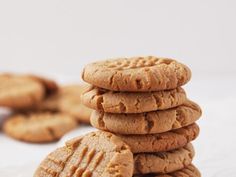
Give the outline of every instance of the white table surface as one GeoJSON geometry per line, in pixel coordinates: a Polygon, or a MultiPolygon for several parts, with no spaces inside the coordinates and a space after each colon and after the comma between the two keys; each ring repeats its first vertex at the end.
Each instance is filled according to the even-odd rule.
{"type": "MultiPolygon", "coordinates": [[[[17,0],[5,1],[1,0],[0,5],[0,71],[19,72],[30,72],[46,74],[67,82],[79,80],[82,69],[85,64],[101,59],[126,56],[140,56],[151,55],[175,58],[188,65],[193,72],[193,77],[190,83],[185,86],[189,98],[200,104],[203,110],[202,120],[198,121],[201,128],[200,136],[194,143],[196,151],[194,162],[199,168],[204,177],[236,177],[236,137],[236,113],[235,109],[236,103],[236,69],[236,54],[235,50],[236,32],[236,0],[213,0],[195,1],[183,0],[175,1],[167,0],[163,1],[151,0],[147,1],[143,0],[124,0],[114,1],[106,0],[94,1],[90,0],[84,1],[80,0],[64,1],[53,0],[47,1],[17,0]],[[62,76],[58,74],[66,74],[62,76]]],[[[46,145],[35,145],[19,142],[7,137],[0,130],[0,177],[27,177],[32,176],[33,172],[41,160],[50,152],[69,138],[83,133],[89,129],[78,129],[62,138],[60,142],[46,145]]]]}
{"type": "MultiPolygon", "coordinates": [[[[192,81],[185,86],[188,96],[188,97],[200,104],[203,110],[203,116],[198,122],[201,128],[201,132],[199,137],[194,143],[196,151],[196,155],[193,163],[200,169],[203,177],[236,177],[236,140],[235,136],[236,132],[236,113],[235,109],[236,103],[236,96],[235,91],[236,84],[234,75],[228,76],[221,76],[210,75],[205,77],[199,76],[193,77],[192,81]]],[[[69,133],[62,138],[59,142],[50,144],[40,145],[23,143],[7,137],[2,133],[0,133],[0,177],[30,177],[39,163],[50,151],[63,144],[63,142],[74,136],[80,135],[92,130],[94,129],[90,127],[81,127],[76,130],[69,133]]]]}

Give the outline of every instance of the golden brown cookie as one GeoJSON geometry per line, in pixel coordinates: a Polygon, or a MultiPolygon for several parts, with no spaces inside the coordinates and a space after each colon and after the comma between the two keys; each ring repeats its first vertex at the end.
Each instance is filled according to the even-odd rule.
{"type": "Polygon", "coordinates": [[[126,144],[130,146],[132,152],[135,153],[148,152],[146,153],[153,152],[168,151],[179,148],[184,146],[188,143],[192,141],[197,137],[199,133],[199,129],[198,125],[194,123],[194,124],[178,129],[158,134],[138,135],[118,135],[126,144]]]}
{"type": "Polygon", "coordinates": [[[64,97],[60,104],[60,110],[73,116],[78,120],[81,122],[86,123],[90,123],[90,117],[92,110],[81,103],[81,98],[80,100],[81,95],[84,91],[86,87],[84,86],[86,85],[70,85],[72,86],[67,86],[63,87],[64,93],[65,94],[67,93],[68,95],[64,97]]]}
{"type": "Polygon", "coordinates": [[[3,127],[4,132],[11,137],[15,138],[16,139],[28,142],[36,143],[49,142],[57,140],[61,138],[64,134],[73,129],[77,126],[77,122],[70,116],[66,114],[58,113],[51,113],[47,112],[49,113],[37,113],[21,114],[17,114],[10,117],[4,122],[3,127]]]}
{"type": "Polygon", "coordinates": [[[70,176],[91,177],[131,177],[133,174],[133,155],[128,146],[121,141],[118,137],[108,132],[98,131],[87,134],[87,135],[73,139],[67,142],[65,146],[56,150],[47,156],[45,160],[40,164],[37,170],[34,175],[34,177],[70,176]]]}
{"type": "Polygon", "coordinates": [[[160,91],[143,93],[137,92],[127,93],[129,92],[118,92],[110,91],[92,86],[88,90],[83,93],[81,98],[83,103],[87,106],[93,109],[100,110],[111,113],[138,113],[154,111],[159,110],[163,110],[171,108],[178,106],[182,104],[186,101],[186,96],[185,92],[181,87],[171,90],[160,91]]]}
{"type": "Polygon", "coordinates": [[[123,114],[105,113],[101,111],[93,111],[91,115],[91,124],[98,129],[120,134],[149,134],[160,133],[179,128],[189,125],[193,123],[200,118],[201,114],[201,109],[197,104],[189,100],[180,106],[173,108],[165,110],[133,114],[123,114]]]}
{"type": "Polygon", "coordinates": [[[158,173],[169,173],[182,169],[187,166],[191,164],[193,158],[195,153],[192,144],[189,144],[185,146],[185,147],[173,150],[169,152],[148,153],[143,153],[134,155],[134,174],[139,174],[158,173]]]}
{"type": "Polygon", "coordinates": [[[189,165],[180,170],[175,171],[171,173],[165,174],[142,174],[132,176],[134,177],[201,177],[201,174],[197,168],[192,164],[189,165]]]}
{"type": "Polygon", "coordinates": [[[58,111],[66,113],[74,117],[81,122],[86,123],[90,123],[90,115],[92,111],[91,109],[87,107],[82,104],[80,98],[83,91],[84,93],[86,86],[84,85],[68,85],[60,87],[56,94],[53,94],[43,101],[41,105],[37,109],[43,110],[58,111]]]}
{"type": "Polygon", "coordinates": [[[183,85],[189,81],[191,77],[191,73],[190,69],[186,66],[174,60],[166,58],[162,58],[151,56],[146,57],[141,57],[125,58],[109,60],[92,63],[86,66],[83,71],[82,76],[83,80],[89,83],[98,87],[110,90],[117,91],[144,92],[164,90],[173,89],[183,85]]]}
{"type": "Polygon", "coordinates": [[[57,92],[59,87],[58,86],[56,82],[50,79],[43,77],[35,75],[31,75],[33,74],[30,75],[26,75],[26,77],[28,77],[32,79],[41,83],[44,87],[46,91],[46,93],[47,95],[57,92]]]}
{"type": "Polygon", "coordinates": [[[9,74],[0,74],[0,106],[13,108],[14,109],[20,109],[28,107],[30,107],[39,103],[44,97],[45,93],[45,89],[43,85],[39,82],[35,80],[28,77],[9,74]]]}

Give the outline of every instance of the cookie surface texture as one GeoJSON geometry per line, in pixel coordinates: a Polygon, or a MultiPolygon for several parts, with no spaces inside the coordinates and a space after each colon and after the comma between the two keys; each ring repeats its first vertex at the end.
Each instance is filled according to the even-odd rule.
{"type": "Polygon", "coordinates": [[[189,81],[191,77],[191,73],[190,69],[186,66],[172,59],[164,58],[160,58],[152,56],[147,57],[141,57],[125,58],[115,59],[103,61],[92,63],[86,66],[85,67],[82,74],[82,77],[84,81],[101,88],[116,91],[144,92],[149,91],[156,91],[163,90],[172,89],[176,88],[185,84],[189,81]]]}
{"type": "Polygon", "coordinates": [[[152,92],[148,92],[144,93],[136,92],[129,93],[125,92],[115,92],[106,90],[91,86],[82,96],[82,102],[87,106],[93,109],[100,110],[105,112],[114,113],[138,113],[147,112],[172,108],[178,106],[182,104],[186,101],[186,96],[185,92],[181,87],[171,90],[152,92]]]}
{"type": "Polygon", "coordinates": [[[35,143],[39,143],[50,142],[55,141],[59,139],[66,133],[73,129],[77,126],[77,122],[70,116],[65,114],[57,113],[31,113],[29,114],[17,114],[10,117],[4,122],[3,127],[4,132],[11,137],[16,139],[18,140],[35,143]]]}
{"type": "Polygon", "coordinates": [[[201,177],[201,174],[197,168],[192,164],[189,165],[180,170],[175,171],[171,173],[165,174],[151,174],[135,175],[132,177],[201,177]]]}
{"type": "Polygon", "coordinates": [[[60,87],[57,93],[52,95],[42,102],[38,109],[44,110],[55,111],[59,111],[65,113],[66,113],[72,116],[77,120],[84,123],[90,123],[90,117],[92,110],[81,103],[81,98],[80,100],[81,95],[85,90],[85,85],[65,85],[65,86],[60,87]]]}
{"type": "Polygon", "coordinates": [[[197,137],[199,133],[199,129],[198,125],[194,123],[194,124],[178,129],[158,134],[140,135],[118,135],[126,144],[130,146],[132,153],[136,153],[147,152],[145,153],[154,152],[169,151],[175,149],[185,146],[188,143],[192,141],[197,137]]]}
{"type": "Polygon", "coordinates": [[[133,155],[130,150],[128,146],[121,141],[118,137],[108,132],[98,131],[87,134],[87,135],[73,139],[67,142],[65,146],[56,150],[47,156],[45,160],[40,164],[33,177],[46,177],[57,176],[62,177],[66,176],[101,177],[131,177],[133,174],[133,168],[134,164],[133,159],[133,155]]]}
{"type": "Polygon", "coordinates": [[[187,166],[190,165],[194,156],[194,150],[193,145],[189,144],[185,146],[185,147],[170,151],[170,152],[149,153],[145,154],[146,153],[138,154],[134,155],[134,174],[138,174],[159,173],[169,173],[182,169],[187,166]]]}
{"type": "Polygon", "coordinates": [[[191,101],[186,101],[185,103],[177,107],[165,110],[133,114],[123,114],[105,113],[101,111],[93,111],[91,115],[91,124],[98,129],[120,134],[151,134],[160,133],[187,126],[192,124],[200,118],[202,112],[199,106],[195,103],[191,101]]]}
{"type": "Polygon", "coordinates": [[[25,75],[25,77],[27,77],[36,81],[42,84],[45,89],[47,95],[57,92],[59,87],[55,81],[48,78],[35,75],[25,75]]]}
{"type": "Polygon", "coordinates": [[[37,104],[44,98],[45,92],[44,86],[39,82],[33,79],[27,77],[9,74],[1,74],[0,77],[0,106],[13,108],[14,109],[21,109],[25,108],[30,107],[33,105],[37,104]]]}

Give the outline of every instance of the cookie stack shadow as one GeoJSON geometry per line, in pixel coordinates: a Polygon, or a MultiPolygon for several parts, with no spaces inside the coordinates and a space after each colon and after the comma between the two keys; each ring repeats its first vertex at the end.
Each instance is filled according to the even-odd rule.
{"type": "Polygon", "coordinates": [[[160,176],[163,174],[167,174],[171,176],[200,176],[199,172],[192,162],[195,152],[191,142],[196,139],[199,133],[199,126],[195,123],[200,117],[202,112],[199,106],[194,102],[188,99],[184,90],[181,86],[187,83],[191,77],[191,72],[188,67],[172,59],[152,57],[136,57],[134,58],[128,58],[103,61],[90,64],[85,67],[82,76],[83,80],[93,85],[82,95],[82,102],[88,107],[94,109],[90,119],[92,126],[98,129],[114,133],[122,139],[131,149],[134,155],[134,175],[143,176],[150,174],[153,176],[160,176]]]}

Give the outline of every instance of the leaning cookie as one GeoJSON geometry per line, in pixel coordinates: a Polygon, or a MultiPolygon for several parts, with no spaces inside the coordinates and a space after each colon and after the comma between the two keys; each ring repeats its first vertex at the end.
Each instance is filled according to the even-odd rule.
{"type": "Polygon", "coordinates": [[[163,90],[174,89],[185,84],[189,81],[191,77],[191,73],[190,69],[186,66],[172,59],[155,57],[153,56],[149,56],[147,57],[143,57],[123,58],[103,61],[92,63],[86,66],[83,71],[82,76],[84,81],[101,88],[116,91],[144,92],[151,91],[156,91],[163,90]]]}
{"type": "Polygon", "coordinates": [[[128,146],[124,143],[116,136],[108,132],[97,131],[88,134],[84,136],[73,139],[67,142],[65,146],[57,149],[48,155],[39,166],[34,175],[34,177],[41,177],[64,176],[79,176],[90,177],[88,176],[97,177],[131,177],[133,174],[133,168],[134,164],[133,159],[133,155],[128,146]]]}
{"type": "Polygon", "coordinates": [[[169,152],[149,153],[134,154],[134,174],[139,174],[158,173],[169,173],[173,172],[177,170],[180,170],[187,166],[191,164],[193,158],[195,153],[192,144],[189,144],[185,146],[185,147],[173,150],[169,152]]]}
{"type": "Polygon", "coordinates": [[[65,114],[59,113],[52,113],[49,112],[45,113],[37,113],[21,114],[17,114],[10,117],[4,122],[3,127],[3,131],[9,136],[18,140],[35,143],[39,143],[50,142],[58,140],[66,133],[72,130],[77,127],[77,122],[70,116],[65,114]]]}
{"type": "Polygon", "coordinates": [[[199,119],[201,115],[201,110],[199,106],[195,103],[191,101],[187,100],[185,103],[177,107],[165,110],[133,114],[121,114],[107,113],[100,111],[94,111],[91,115],[91,124],[98,129],[120,134],[152,134],[165,132],[171,130],[176,129],[187,126],[193,123],[199,119]]]}
{"type": "Polygon", "coordinates": [[[138,113],[154,111],[159,110],[163,110],[171,108],[178,106],[182,104],[186,101],[186,95],[184,90],[180,87],[176,88],[177,89],[170,90],[151,92],[139,93],[141,92],[118,92],[110,91],[92,86],[83,93],[81,98],[83,103],[87,106],[93,109],[100,110],[111,113],[138,113]]]}
{"type": "Polygon", "coordinates": [[[194,124],[178,129],[158,134],[138,135],[119,135],[117,134],[126,144],[130,146],[132,152],[135,153],[147,153],[154,152],[169,151],[175,149],[180,148],[184,146],[188,143],[196,139],[199,133],[199,127],[198,125],[194,123],[194,124]]]}
{"type": "Polygon", "coordinates": [[[0,74],[0,84],[1,82],[0,91],[0,106],[13,108],[14,109],[20,109],[30,107],[37,104],[42,101],[45,95],[45,89],[43,85],[39,82],[38,81],[28,77],[19,75],[5,74],[0,74]]]}

